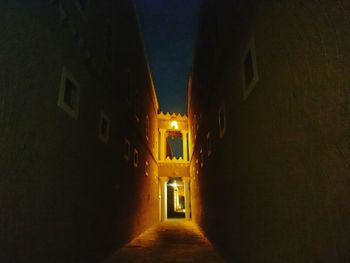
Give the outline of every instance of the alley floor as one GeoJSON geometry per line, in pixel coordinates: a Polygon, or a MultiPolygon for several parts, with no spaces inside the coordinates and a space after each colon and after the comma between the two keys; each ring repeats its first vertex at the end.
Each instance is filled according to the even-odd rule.
{"type": "Polygon", "coordinates": [[[214,249],[210,243],[202,234],[196,225],[190,221],[180,220],[168,220],[157,225],[151,228],[112,255],[105,263],[139,263],[143,262],[158,263],[171,263],[184,262],[207,263],[223,263],[225,262],[214,249]]]}

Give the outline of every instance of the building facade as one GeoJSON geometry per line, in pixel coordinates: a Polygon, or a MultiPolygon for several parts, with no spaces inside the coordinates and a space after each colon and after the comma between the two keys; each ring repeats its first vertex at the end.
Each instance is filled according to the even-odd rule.
{"type": "Polygon", "coordinates": [[[17,1],[0,1],[1,26],[0,127],[0,262],[99,262],[113,251],[152,225],[159,221],[158,168],[156,162],[158,154],[157,131],[158,104],[132,1],[55,0],[17,1]]]}
{"type": "Polygon", "coordinates": [[[231,262],[348,262],[350,258],[348,246],[350,242],[349,185],[350,181],[349,90],[350,77],[349,73],[350,38],[349,16],[350,6],[346,1],[224,1],[204,0],[202,6],[194,63],[189,85],[189,104],[188,115],[192,157],[190,163],[191,177],[193,181],[193,217],[204,230],[207,236],[226,257],[231,262]]]}

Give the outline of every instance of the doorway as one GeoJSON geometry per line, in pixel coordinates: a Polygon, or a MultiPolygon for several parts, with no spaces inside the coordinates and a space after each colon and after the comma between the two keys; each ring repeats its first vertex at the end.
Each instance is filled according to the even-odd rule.
{"type": "Polygon", "coordinates": [[[185,206],[185,192],[184,183],[181,177],[177,178],[172,178],[168,181],[167,186],[167,215],[169,219],[176,218],[185,218],[185,211],[186,213],[185,206]]]}

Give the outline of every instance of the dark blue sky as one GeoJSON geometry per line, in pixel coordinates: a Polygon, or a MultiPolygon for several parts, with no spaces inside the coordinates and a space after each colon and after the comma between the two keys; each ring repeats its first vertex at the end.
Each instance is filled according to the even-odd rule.
{"type": "Polygon", "coordinates": [[[160,107],[162,111],[187,113],[187,87],[188,77],[192,64],[193,51],[196,35],[199,6],[199,0],[134,0],[136,7],[143,35],[147,53],[153,75],[160,107]]]}

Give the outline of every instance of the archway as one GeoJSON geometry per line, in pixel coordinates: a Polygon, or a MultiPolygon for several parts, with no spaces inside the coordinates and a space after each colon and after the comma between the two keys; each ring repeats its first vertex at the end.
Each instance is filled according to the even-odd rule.
{"type": "Polygon", "coordinates": [[[185,199],[185,189],[183,181],[181,177],[177,178],[172,178],[168,181],[167,186],[167,211],[168,219],[175,218],[185,218],[185,211],[186,213],[185,204],[186,206],[185,199]]]}

